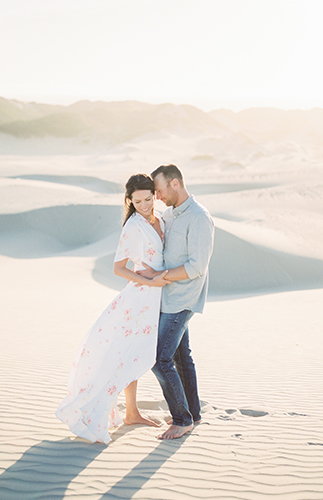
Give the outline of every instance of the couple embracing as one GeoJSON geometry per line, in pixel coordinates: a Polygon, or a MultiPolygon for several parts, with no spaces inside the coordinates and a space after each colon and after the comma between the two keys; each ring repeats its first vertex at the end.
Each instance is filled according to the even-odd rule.
{"type": "Polygon", "coordinates": [[[127,285],[103,312],[87,334],[75,355],[68,381],[68,394],[57,409],[56,416],[66,423],[74,434],[94,442],[99,441],[107,444],[111,439],[108,428],[122,423],[117,407],[117,396],[124,389],[126,404],[125,424],[142,424],[158,426],[156,422],[142,416],[137,407],[136,396],[138,379],[151,368],[160,384],[171,414],[168,430],[160,435],[159,439],[177,439],[190,431],[201,418],[195,366],[190,352],[188,323],[195,312],[202,312],[206,298],[208,282],[208,267],[213,248],[214,225],[209,212],[187,192],[181,171],[174,164],[159,166],[150,176],[139,174],[130,177],[126,185],[125,202],[126,214],[114,262],[114,273],[128,280],[127,285]],[[153,212],[155,196],[166,204],[167,208],[162,217],[153,212]],[[127,266],[128,260],[135,264],[131,271],[127,266]]]}

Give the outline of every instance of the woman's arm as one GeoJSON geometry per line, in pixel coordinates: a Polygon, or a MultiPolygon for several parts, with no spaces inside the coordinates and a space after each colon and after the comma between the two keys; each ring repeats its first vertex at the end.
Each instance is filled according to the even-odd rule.
{"type": "Polygon", "coordinates": [[[133,281],[141,285],[162,287],[166,284],[171,283],[164,278],[168,271],[164,271],[159,275],[152,279],[146,278],[137,274],[131,270],[126,267],[126,265],[129,259],[122,259],[124,260],[114,262],[113,270],[116,275],[124,278],[129,281],[133,281]]]}
{"type": "MultiPolygon", "coordinates": [[[[188,279],[189,277],[187,273],[184,265],[172,269],[168,269],[167,278],[168,282],[183,280],[188,279]]],[[[145,277],[149,279],[152,279],[156,277],[161,275],[164,271],[156,271],[152,268],[143,262],[142,261],[142,265],[146,268],[144,270],[140,270],[136,272],[142,277],[145,277]]]]}

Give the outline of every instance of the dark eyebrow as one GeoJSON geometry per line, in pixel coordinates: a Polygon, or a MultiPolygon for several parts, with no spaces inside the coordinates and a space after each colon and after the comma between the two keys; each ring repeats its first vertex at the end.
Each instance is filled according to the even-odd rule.
{"type": "MultiPolygon", "coordinates": [[[[138,201],[142,201],[135,198],[132,200],[136,202],[138,201]]],[[[148,196],[144,199],[146,200],[152,196],[152,194],[148,196]]]]}

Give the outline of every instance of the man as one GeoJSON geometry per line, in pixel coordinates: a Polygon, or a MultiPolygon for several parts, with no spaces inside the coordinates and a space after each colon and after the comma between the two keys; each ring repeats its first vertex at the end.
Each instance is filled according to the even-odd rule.
{"type": "MultiPolygon", "coordinates": [[[[214,225],[209,212],[190,195],[186,189],[181,171],[174,164],[159,166],[151,175],[154,180],[157,198],[164,202],[169,208],[164,212],[165,232],[164,261],[168,271],[164,279],[172,282],[163,287],[158,335],[157,358],[153,370],[161,386],[172,416],[171,426],[158,438],[163,439],[177,439],[194,428],[194,422],[198,423],[201,419],[195,367],[189,345],[188,322],[195,312],[202,312],[206,298],[208,282],[208,267],[213,248],[214,225]]],[[[146,266],[146,271],[138,272],[152,278],[159,273],[146,266]]]]}

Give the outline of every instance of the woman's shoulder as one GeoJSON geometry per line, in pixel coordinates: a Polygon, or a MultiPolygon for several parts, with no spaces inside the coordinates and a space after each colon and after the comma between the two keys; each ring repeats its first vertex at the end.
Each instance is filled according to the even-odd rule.
{"type": "Polygon", "coordinates": [[[124,230],[129,231],[130,231],[137,228],[139,224],[139,221],[136,212],[132,214],[126,222],[123,227],[124,230]]]}

